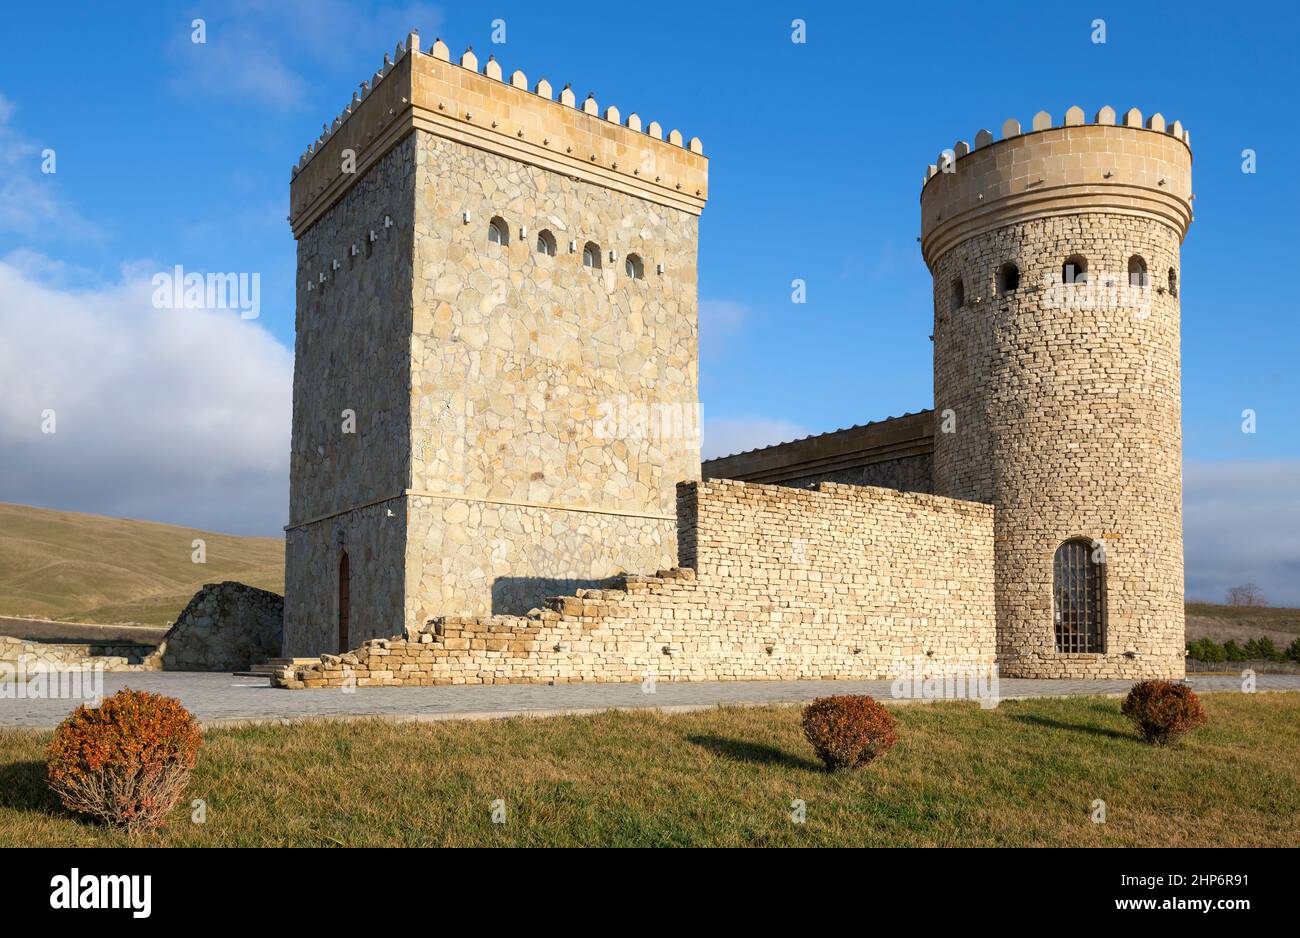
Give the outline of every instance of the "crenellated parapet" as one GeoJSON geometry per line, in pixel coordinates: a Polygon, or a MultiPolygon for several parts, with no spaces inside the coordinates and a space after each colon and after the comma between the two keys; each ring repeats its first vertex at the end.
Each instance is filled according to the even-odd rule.
{"type": "Polygon", "coordinates": [[[371,78],[361,84],[351,101],[299,158],[292,171],[290,223],[297,238],[369,167],[413,130],[417,129],[698,215],[707,201],[707,163],[699,137],[686,141],[676,128],[665,134],[661,125],[608,105],[603,112],[592,94],[580,101],[568,84],[557,92],[545,78],[532,85],[521,70],[507,75],[491,55],[481,65],[471,48],[453,62],[448,47],[438,39],[427,52],[421,52],[419,36],[413,31],[371,78]]]}
{"type": "Polygon", "coordinates": [[[1103,107],[1089,124],[1082,109],[1076,106],[1067,110],[1062,124],[1055,125],[1051,114],[1040,110],[1027,129],[1014,119],[1004,122],[998,141],[988,129],[979,130],[972,145],[960,140],[926,168],[922,194],[922,253],[933,271],[936,260],[957,243],[995,228],[1038,218],[1100,211],[1154,218],[1175,229],[1181,240],[1192,220],[1191,157],[1189,134],[1179,121],[1168,122],[1159,112],[1146,119],[1136,107],[1118,116],[1113,108],[1103,107]]]}

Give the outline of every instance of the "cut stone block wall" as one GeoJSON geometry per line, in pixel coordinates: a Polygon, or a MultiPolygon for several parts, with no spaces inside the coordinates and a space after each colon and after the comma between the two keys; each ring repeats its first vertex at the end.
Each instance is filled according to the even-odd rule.
{"type": "Polygon", "coordinates": [[[1162,118],[1149,127],[1077,124],[1014,135],[974,150],[928,180],[922,194],[922,249],[934,279],[935,409],[951,430],[935,433],[934,489],[938,494],[990,503],[996,508],[999,661],[1003,676],[1046,678],[1181,678],[1184,636],[1178,271],[1180,246],[1191,220],[1191,155],[1184,137],[1165,130],[1162,118]],[[1087,541],[1100,569],[1100,651],[1057,650],[1053,559],[1063,541],[1087,541]],[[1082,258],[1087,282],[1064,282],[1066,261],[1082,258]],[[1010,262],[1019,270],[1018,286],[999,285],[998,270],[1010,262]],[[1132,282],[1129,264],[1136,258],[1145,266],[1147,285],[1132,282]]]}
{"type": "Polygon", "coordinates": [[[956,433],[936,435],[936,489],[944,494],[992,503],[997,507],[999,646],[1004,677],[1169,678],[1183,675],[1184,639],[1178,298],[1151,290],[1150,306],[1142,310],[1126,304],[1050,304],[1042,285],[1060,279],[1060,260],[1075,253],[1086,255],[1095,278],[1126,279],[1128,257],[1138,253],[1159,274],[1178,264],[1178,235],[1163,225],[1144,220],[1093,214],[1026,222],[964,243],[936,264],[937,285],[963,275],[984,302],[940,315],[936,327],[935,383],[938,405],[956,413],[956,433]],[[1057,652],[1054,633],[1053,560],[1064,541],[1081,537],[1105,548],[1104,653],[1083,655],[1057,652]],[[1020,261],[1022,288],[998,297],[984,277],[1008,256],[1020,261]]]}
{"type": "Polygon", "coordinates": [[[825,484],[813,490],[722,481],[682,483],[678,488],[680,567],[649,576],[627,575],[549,602],[523,616],[441,617],[391,639],[373,641],[345,655],[326,655],[318,665],[285,669],[274,682],[285,687],[641,681],[884,678],[910,672],[918,663],[988,665],[994,661],[993,522],[991,506],[879,488],[825,484]]]}

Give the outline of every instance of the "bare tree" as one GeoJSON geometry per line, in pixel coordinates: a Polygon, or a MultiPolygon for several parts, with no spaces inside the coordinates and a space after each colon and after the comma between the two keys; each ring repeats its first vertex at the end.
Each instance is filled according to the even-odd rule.
{"type": "Polygon", "coordinates": [[[1227,590],[1226,599],[1228,605],[1244,607],[1267,607],[1268,603],[1258,586],[1252,583],[1232,587],[1227,590]]]}

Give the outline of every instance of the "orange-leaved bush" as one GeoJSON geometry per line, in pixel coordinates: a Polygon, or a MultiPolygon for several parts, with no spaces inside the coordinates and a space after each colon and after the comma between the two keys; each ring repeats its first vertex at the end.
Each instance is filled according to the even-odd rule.
{"type": "Polygon", "coordinates": [[[865,766],[889,750],[897,741],[894,718],[884,706],[869,696],[855,695],[841,695],[817,698],[804,709],[802,719],[804,733],[816,753],[831,771],[865,766]]]}
{"type": "Polygon", "coordinates": [[[87,814],[134,833],[156,827],[179,800],[195,764],[203,734],[196,720],[176,699],[126,688],[107,698],[96,708],[82,705],[58,726],[48,754],[47,774],[50,786],[68,809],[87,814]]]}
{"type": "Polygon", "coordinates": [[[1184,733],[1206,724],[1206,716],[1203,706],[1195,693],[1184,684],[1158,680],[1148,680],[1135,684],[1123,702],[1121,712],[1133,722],[1146,741],[1158,746],[1175,744],[1184,733]]]}

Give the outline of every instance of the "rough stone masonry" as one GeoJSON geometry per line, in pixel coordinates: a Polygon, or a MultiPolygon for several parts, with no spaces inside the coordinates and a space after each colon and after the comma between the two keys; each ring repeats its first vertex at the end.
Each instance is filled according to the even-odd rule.
{"type": "MultiPolygon", "coordinates": [[[[698,141],[527,77],[466,53],[455,64],[441,40],[425,53],[412,33],[293,167],[290,222],[298,242],[297,334],[283,655],[323,657],[277,676],[280,686],[528,681],[886,677],[914,663],[998,662],[1009,675],[1065,677],[1179,676],[1182,672],[1177,273],[1179,245],[1190,221],[1190,150],[1181,124],[1103,109],[1091,124],[1073,107],[1059,128],[1041,112],[1026,133],[1014,122],[948,150],[928,172],[922,198],[922,250],[935,278],[935,410],[836,440],[746,454],[770,484],[699,482],[696,225],[707,198],[707,162],[698,141]],[[1136,292],[1095,294],[1118,279],[1136,292]]],[[[727,473],[717,460],[703,477],[727,473]]]]}

